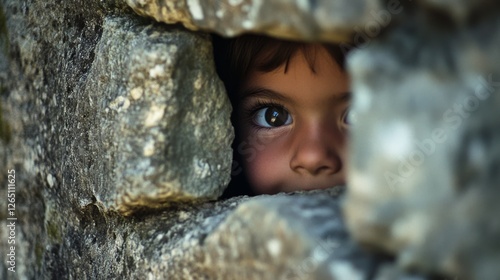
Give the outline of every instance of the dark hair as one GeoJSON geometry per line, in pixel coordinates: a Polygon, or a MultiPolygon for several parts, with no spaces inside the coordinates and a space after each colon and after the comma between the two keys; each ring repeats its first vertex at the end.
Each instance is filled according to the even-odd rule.
{"type": "MultiPolygon", "coordinates": [[[[225,39],[220,37],[214,36],[214,50],[216,65],[219,76],[223,81],[233,103],[235,93],[239,88],[242,81],[254,67],[259,71],[268,72],[272,71],[283,65],[285,66],[284,71],[288,71],[288,65],[290,60],[293,56],[299,50],[303,52],[313,72],[315,71],[314,66],[315,57],[316,53],[314,48],[310,48],[312,43],[293,41],[273,38],[262,35],[247,34],[242,36],[230,39],[225,39]]],[[[321,44],[328,52],[334,61],[344,68],[346,51],[337,45],[333,44],[321,44]]]]}

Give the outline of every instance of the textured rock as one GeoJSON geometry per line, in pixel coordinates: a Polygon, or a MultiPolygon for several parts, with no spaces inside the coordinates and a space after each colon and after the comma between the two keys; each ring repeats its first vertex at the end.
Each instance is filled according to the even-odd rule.
{"type": "Polygon", "coordinates": [[[190,0],[171,1],[167,0],[127,0],[127,2],[138,14],[145,15],[166,23],[182,23],[185,27],[195,30],[201,29],[216,32],[223,35],[234,36],[246,32],[258,32],[279,37],[307,40],[325,40],[337,42],[349,40],[354,26],[363,26],[374,19],[384,8],[379,1],[347,0],[292,1],[282,0],[263,1],[251,0],[212,0],[208,1],[190,0]]]}
{"type": "Polygon", "coordinates": [[[436,10],[443,13],[452,18],[456,21],[462,23],[466,23],[471,17],[488,12],[490,7],[494,9],[494,6],[498,4],[493,0],[422,0],[421,3],[424,7],[432,10],[436,10]]]}
{"type": "MultiPolygon", "coordinates": [[[[61,2],[59,6],[43,1],[35,4],[31,1],[1,1],[1,11],[2,39],[7,38],[7,54],[0,57],[1,71],[0,75],[2,126],[8,130],[0,142],[0,182],[4,185],[7,180],[7,170],[15,169],[16,173],[16,203],[15,214],[17,218],[16,237],[16,275],[9,271],[11,279],[37,279],[44,263],[47,235],[45,224],[45,210],[55,203],[66,206],[64,213],[72,212],[75,204],[68,203],[87,198],[85,194],[68,196],[67,191],[72,189],[79,178],[72,176],[75,171],[65,162],[58,160],[68,147],[63,147],[55,154],[53,142],[49,144],[42,131],[46,131],[54,119],[53,108],[45,107],[47,100],[47,94],[66,93],[72,89],[88,68],[88,60],[92,53],[90,47],[96,42],[85,35],[91,32],[98,35],[99,30],[93,30],[99,20],[96,12],[103,8],[95,3],[84,5],[77,4],[80,8],[68,7],[68,2],[61,2]],[[58,189],[51,193],[51,200],[47,199],[48,182],[54,183],[54,178],[39,170],[52,170],[53,174],[66,172],[65,190],[58,189]],[[65,77],[53,74],[60,71],[66,73],[65,77]],[[87,14],[85,20],[81,19],[81,14],[87,14]],[[64,28],[65,34],[60,33],[64,28]],[[41,112],[47,113],[44,117],[41,112]]],[[[8,252],[7,233],[7,201],[2,193],[0,201],[1,242],[2,262],[0,266],[0,278],[9,280],[4,252],[8,252]]],[[[110,2],[106,7],[109,11],[122,9],[110,2]]],[[[66,123],[71,122],[71,118],[60,122],[54,128],[61,128],[66,123]]],[[[77,139],[79,134],[73,133],[70,138],[77,139]]],[[[72,110],[74,106],[65,109],[72,110]]],[[[64,135],[63,128],[60,134],[64,135]]]]}
{"type": "Polygon", "coordinates": [[[181,255],[173,256],[168,275],[173,278],[177,276],[183,279],[200,279],[204,277],[211,279],[318,279],[316,271],[319,265],[323,263],[329,255],[335,255],[338,261],[347,264],[355,275],[366,278],[370,271],[377,268],[377,259],[365,253],[351,240],[344,227],[337,199],[324,194],[310,194],[282,195],[257,197],[240,205],[205,238],[201,245],[190,248],[181,255]]]}
{"type": "MultiPolygon", "coordinates": [[[[0,36],[2,48],[0,58],[0,137],[0,181],[4,184],[7,179],[7,170],[16,169],[16,215],[18,222],[16,240],[17,272],[18,278],[36,279],[42,273],[65,279],[73,266],[61,254],[65,243],[77,248],[71,262],[81,260],[83,234],[100,238],[102,247],[109,246],[106,233],[81,229],[86,222],[99,223],[104,221],[99,213],[115,209],[129,213],[143,204],[150,208],[165,206],[166,200],[193,199],[215,199],[222,191],[229,178],[231,128],[229,122],[230,106],[223,92],[222,85],[214,75],[209,36],[153,23],[139,18],[121,1],[1,1],[0,36]],[[147,114],[154,105],[160,107],[169,105],[177,110],[164,113],[157,125],[145,126],[147,114]],[[139,172],[141,167],[130,164],[146,161],[147,154],[151,160],[148,168],[154,170],[146,175],[139,172]],[[162,70],[154,63],[167,63],[169,58],[178,71],[162,70]],[[130,102],[127,110],[117,101],[120,95],[130,102]],[[180,182],[169,190],[168,180],[180,182]],[[175,170],[176,174],[164,172],[166,167],[175,170]],[[180,48],[174,55],[170,52],[174,46],[180,48]],[[178,148],[185,152],[185,157],[180,158],[178,148]],[[156,145],[143,146],[157,139],[156,145]],[[140,85],[143,91],[140,97],[137,89],[140,85]],[[169,192],[178,195],[166,197],[169,192]]],[[[6,223],[7,200],[3,194],[0,200],[0,252],[8,251],[6,223]]],[[[74,270],[79,279],[103,268],[95,263],[88,271],[74,270]]],[[[1,261],[0,278],[7,279],[7,264],[1,261]]],[[[113,257],[100,263],[108,266],[113,257]]],[[[121,220],[126,228],[127,221],[121,220]]]]}
{"type": "MultiPolygon", "coordinates": [[[[23,5],[8,2],[6,6],[11,14],[9,30],[12,38],[12,50],[14,58],[22,62],[23,75],[12,86],[8,103],[26,92],[24,106],[33,106],[32,114],[16,128],[28,127],[32,135],[29,149],[35,154],[24,159],[36,163],[33,167],[54,191],[61,188],[61,197],[73,197],[76,205],[81,206],[96,200],[108,208],[127,213],[141,207],[159,207],[168,202],[193,199],[216,199],[223,191],[229,180],[231,157],[230,145],[233,135],[229,117],[231,108],[221,83],[215,76],[210,39],[208,35],[190,33],[183,30],[150,24],[133,17],[101,17],[97,14],[80,15],[75,27],[65,22],[53,26],[67,26],[67,30],[57,29],[39,30],[42,23],[59,21],[57,13],[41,15],[39,9],[51,9],[51,3],[33,3],[29,16],[13,13],[23,5]],[[27,24],[34,24],[37,35],[24,35],[27,24]]],[[[11,76],[22,75],[14,64],[11,76]]]]}
{"type": "Polygon", "coordinates": [[[377,268],[378,262],[374,257],[368,255],[352,242],[343,225],[338,204],[338,198],[324,193],[312,193],[248,198],[242,197],[214,203],[180,204],[165,211],[125,218],[109,213],[103,213],[94,205],[87,206],[77,215],[62,215],[54,210],[50,218],[53,233],[49,239],[50,261],[43,276],[47,278],[58,278],[62,276],[73,278],[107,279],[112,278],[145,279],[149,278],[158,279],[317,279],[315,272],[317,266],[331,254],[337,255],[337,260],[350,266],[352,274],[363,276],[377,268]],[[68,269],[65,260],[74,260],[68,269]],[[61,223],[68,226],[61,227],[61,223]]]}
{"type": "Polygon", "coordinates": [[[496,279],[500,273],[497,263],[500,258],[500,225],[492,214],[500,211],[498,204],[500,177],[498,172],[500,165],[500,110],[500,69],[496,63],[500,58],[500,22],[498,18],[500,9],[497,5],[482,13],[490,15],[464,25],[450,16],[439,29],[434,25],[437,20],[443,20],[443,15],[424,9],[413,9],[419,21],[402,22],[387,32],[387,36],[375,41],[368,47],[353,54],[350,61],[355,93],[353,109],[357,120],[353,130],[353,141],[346,212],[348,223],[355,237],[363,243],[383,248],[397,255],[398,262],[402,267],[437,272],[465,279],[496,279]]]}
{"type": "Polygon", "coordinates": [[[100,174],[96,177],[95,196],[107,206],[126,212],[132,211],[138,207],[160,207],[165,202],[202,198],[215,199],[220,196],[229,179],[232,152],[230,148],[233,132],[229,117],[231,108],[221,82],[215,76],[211,45],[208,37],[171,28],[139,24],[131,18],[108,17],[104,20],[102,37],[96,48],[95,58],[85,84],[85,92],[89,97],[89,102],[97,107],[95,111],[96,128],[100,131],[91,130],[100,141],[90,143],[96,153],[96,163],[90,174],[100,174]]]}

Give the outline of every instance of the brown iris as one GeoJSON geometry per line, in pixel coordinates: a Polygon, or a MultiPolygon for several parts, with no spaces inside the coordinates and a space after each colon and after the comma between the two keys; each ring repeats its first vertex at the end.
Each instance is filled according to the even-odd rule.
{"type": "Polygon", "coordinates": [[[277,107],[270,107],[266,109],[265,114],[265,121],[272,127],[276,127],[283,126],[286,122],[289,117],[289,115],[287,111],[283,108],[277,107]]]}

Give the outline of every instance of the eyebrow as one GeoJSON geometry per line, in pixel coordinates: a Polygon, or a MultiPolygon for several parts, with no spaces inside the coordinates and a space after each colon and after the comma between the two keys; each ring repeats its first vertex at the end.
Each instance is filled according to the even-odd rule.
{"type": "MultiPolygon", "coordinates": [[[[270,89],[259,87],[251,87],[241,92],[241,100],[243,101],[250,98],[264,98],[283,101],[284,102],[291,102],[290,98],[289,98],[278,92],[270,89]]],[[[335,96],[333,99],[336,102],[347,102],[351,100],[351,91],[346,91],[348,92],[343,92],[335,96]]]]}
{"type": "Polygon", "coordinates": [[[245,90],[241,93],[242,100],[245,100],[249,98],[255,98],[255,97],[272,99],[277,100],[279,100],[285,102],[290,101],[290,99],[282,94],[278,92],[266,88],[258,87],[253,87],[245,90]]]}

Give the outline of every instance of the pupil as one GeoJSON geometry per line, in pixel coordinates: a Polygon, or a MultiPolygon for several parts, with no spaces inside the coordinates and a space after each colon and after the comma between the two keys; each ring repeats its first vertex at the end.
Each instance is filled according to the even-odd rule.
{"type": "Polygon", "coordinates": [[[266,110],[265,117],[266,121],[270,126],[275,127],[281,126],[285,124],[288,117],[288,115],[286,111],[282,108],[273,107],[266,110]]]}

